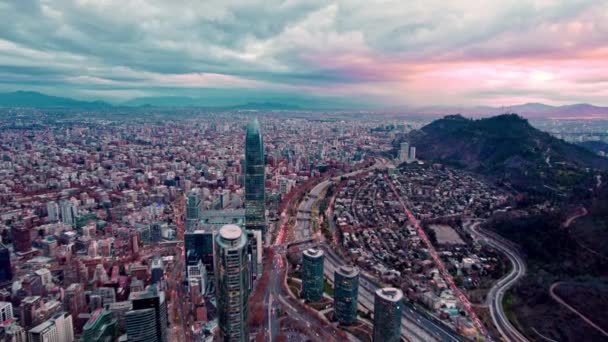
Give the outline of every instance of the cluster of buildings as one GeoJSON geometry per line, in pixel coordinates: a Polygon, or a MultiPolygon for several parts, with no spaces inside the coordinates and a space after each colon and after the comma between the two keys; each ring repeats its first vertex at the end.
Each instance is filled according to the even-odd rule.
{"type": "MultiPolygon", "coordinates": [[[[401,289],[408,298],[417,301],[438,316],[445,319],[461,329],[468,329],[472,323],[464,321],[460,313],[461,305],[432,259],[430,253],[415,227],[408,219],[399,200],[388,185],[383,172],[377,171],[368,173],[358,178],[345,181],[339,186],[334,204],[333,223],[340,233],[341,245],[353,262],[366,271],[376,275],[383,281],[401,289]]],[[[435,165],[431,166],[413,164],[404,166],[397,170],[390,170],[392,181],[401,197],[417,218],[421,219],[424,228],[447,267],[452,270],[460,286],[466,289],[474,289],[501,267],[495,253],[474,242],[462,228],[463,219],[484,217],[505,205],[508,197],[487,185],[467,175],[435,165]]]]}
{"type": "MultiPolygon", "coordinates": [[[[374,298],[373,341],[389,341],[394,342],[401,341],[401,325],[403,306],[403,292],[397,288],[385,287],[376,290],[374,298]]],[[[333,317],[340,325],[349,326],[355,324],[358,318],[358,299],[360,272],[358,268],[353,266],[341,266],[334,271],[334,280],[333,317]]],[[[301,298],[309,302],[317,302],[323,300],[324,286],[324,270],[325,254],[322,249],[311,248],[304,251],[302,257],[302,283],[301,298]]]]}

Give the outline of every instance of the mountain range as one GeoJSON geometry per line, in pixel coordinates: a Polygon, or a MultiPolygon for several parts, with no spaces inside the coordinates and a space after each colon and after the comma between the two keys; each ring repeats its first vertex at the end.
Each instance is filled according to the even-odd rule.
{"type": "MultiPolygon", "coordinates": [[[[0,93],[0,107],[70,108],[80,108],[99,109],[124,106],[129,107],[153,106],[162,107],[199,107],[221,109],[290,110],[304,109],[323,110],[374,109],[368,103],[355,103],[336,98],[321,98],[285,96],[284,94],[274,94],[269,98],[257,93],[245,94],[240,97],[228,96],[210,88],[198,97],[172,96],[141,97],[113,104],[103,101],[85,101],[62,97],[52,96],[32,91],[19,91],[7,93],[0,93]]],[[[529,103],[505,107],[478,106],[474,107],[439,107],[435,106],[412,108],[408,107],[394,108],[387,111],[413,115],[441,116],[451,114],[460,114],[471,117],[485,117],[507,113],[516,113],[527,118],[551,117],[556,118],[601,118],[608,119],[608,107],[601,107],[583,103],[560,106],[552,106],[540,103],[529,103]]],[[[380,113],[386,111],[379,108],[380,113]]]]}

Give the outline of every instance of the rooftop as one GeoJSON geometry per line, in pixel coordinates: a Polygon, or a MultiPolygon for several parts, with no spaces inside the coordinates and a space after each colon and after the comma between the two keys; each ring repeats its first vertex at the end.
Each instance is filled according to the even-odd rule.
{"type": "Polygon", "coordinates": [[[307,257],[317,258],[322,257],[324,254],[325,253],[321,250],[313,248],[311,248],[304,251],[304,255],[309,256],[307,257]]]}
{"type": "Polygon", "coordinates": [[[385,300],[394,302],[398,302],[403,298],[403,294],[401,290],[396,288],[383,288],[376,291],[376,295],[385,300]]]}
{"type": "Polygon", "coordinates": [[[220,230],[220,234],[221,238],[228,240],[235,240],[239,238],[242,234],[242,230],[239,226],[230,224],[226,225],[224,225],[220,230]]]}

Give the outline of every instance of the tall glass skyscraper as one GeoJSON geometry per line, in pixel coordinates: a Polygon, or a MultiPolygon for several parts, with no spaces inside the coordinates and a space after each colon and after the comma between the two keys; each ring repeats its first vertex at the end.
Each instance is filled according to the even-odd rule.
{"type": "Polygon", "coordinates": [[[335,317],[341,324],[348,325],[355,323],[357,319],[357,308],[359,279],[359,270],[355,267],[343,266],[335,270],[334,277],[334,313],[335,317]]]}
{"type": "Polygon", "coordinates": [[[303,252],[302,290],[301,295],[303,299],[313,302],[319,301],[323,298],[324,284],[323,272],[324,266],[324,252],[321,250],[311,248],[303,252]]]}
{"type": "Polygon", "coordinates": [[[248,125],[246,130],[245,149],[245,221],[246,229],[253,229],[262,230],[262,235],[264,238],[266,231],[265,204],[265,166],[263,140],[260,125],[257,119],[253,119],[248,125]]]}
{"type": "Polygon", "coordinates": [[[396,288],[381,288],[376,291],[374,301],[374,315],[373,338],[373,342],[397,342],[401,341],[401,322],[403,306],[402,300],[403,298],[403,294],[401,290],[396,288]]]}
{"type": "Polygon", "coordinates": [[[247,322],[247,302],[249,294],[250,278],[248,265],[247,236],[239,226],[233,225],[224,225],[216,236],[215,245],[216,278],[218,321],[221,341],[232,342],[242,342],[249,341],[247,322]]]}

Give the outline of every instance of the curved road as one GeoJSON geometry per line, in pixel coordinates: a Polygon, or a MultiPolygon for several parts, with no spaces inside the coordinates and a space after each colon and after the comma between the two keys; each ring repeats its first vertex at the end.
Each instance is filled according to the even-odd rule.
{"type": "Polygon", "coordinates": [[[515,328],[511,323],[504,312],[503,301],[504,295],[510,287],[526,274],[526,266],[516,250],[505,240],[497,236],[488,234],[478,229],[479,222],[476,222],[469,226],[471,233],[482,241],[500,251],[508,257],[512,265],[511,271],[497,282],[490,290],[487,296],[487,301],[489,302],[490,312],[495,325],[504,339],[508,341],[513,341],[522,342],[529,340],[515,328]]]}
{"type": "Polygon", "coordinates": [[[557,282],[552,284],[549,291],[552,298],[572,312],[576,314],[588,324],[605,336],[608,337],[608,333],[599,326],[566,302],[554,292],[555,288],[563,282],[557,282]]]}

